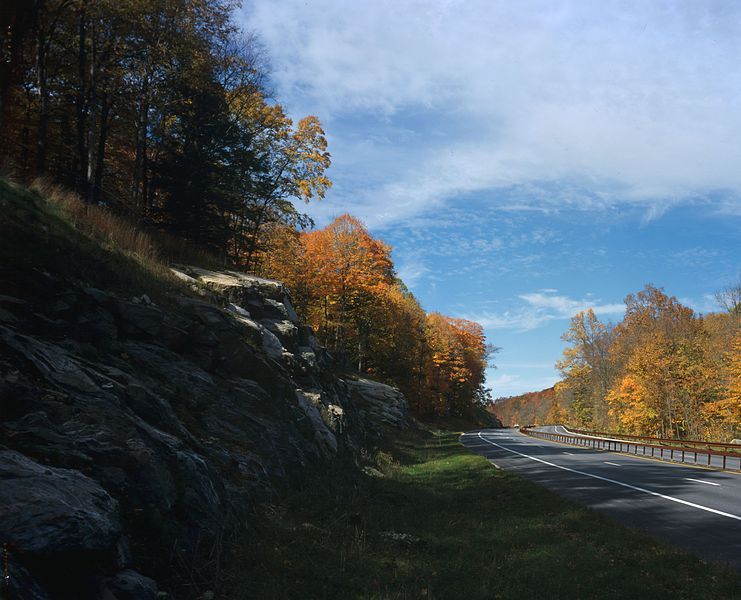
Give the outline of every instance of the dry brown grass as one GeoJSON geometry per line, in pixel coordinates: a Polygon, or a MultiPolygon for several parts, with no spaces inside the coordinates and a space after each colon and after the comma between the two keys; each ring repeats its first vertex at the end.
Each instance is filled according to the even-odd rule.
{"type": "Polygon", "coordinates": [[[224,263],[204,249],[196,248],[186,240],[180,239],[163,232],[148,232],[123,216],[116,214],[108,208],[86,203],[75,193],[44,178],[37,178],[30,185],[31,189],[54,204],[66,221],[76,229],[104,246],[129,256],[155,275],[171,279],[169,265],[173,263],[185,263],[214,268],[223,267],[224,263]]]}
{"type": "Polygon", "coordinates": [[[115,248],[124,253],[135,257],[140,261],[147,263],[161,263],[158,247],[151,235],[143,231],[126,219],[103,207],[87,204],[76,194],[59,185],[53,183],[45,179],[37,178],[31,183],[30,188],[57,206],[65,219],[77,229],[104,245],[115,248]]]}

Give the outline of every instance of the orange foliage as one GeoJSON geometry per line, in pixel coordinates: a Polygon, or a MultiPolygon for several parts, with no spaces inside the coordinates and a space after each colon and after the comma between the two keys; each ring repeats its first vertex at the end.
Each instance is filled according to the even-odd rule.
{"type": "Polygon", "coordinates": [[[724,439],[737,438],[741,430],[741,317],[734,303],[727,312],[700,316],[658,288],[648,285],[642,291],[626,296],[626,315],[616,326],[601,324],[591,310],[576,315],[563,339],[570,344],[557,365],[565,379],[556,386],[557,401],[568,411],[568,422],[579,426],[661,436],[724,439]]]}
{"type": "Polygon", "coordinates": [[[537,425],[559,423],[565,422],[556,402],[556,396],[554,388],[548,388],[543,390],[510,397],[498,398],[490,409],[502,422],[505,426],[524,425],[537,425]]]}
{"type": "Polygon", "coordinates": [[[459,414],[485,397],[483,386],[488,352],[482,327],[475,322],[447,317],[436,313],[427,315],[413,296],[396,276],[389,246],[372,237],[360,220],[343,214],[323,229],[299,234],[287,228],[273,228],[268,238],[267,274],[285,282],[293,292],[299,312],[316,332],[320,340],[341,363],[361,374],[369,374],[398,386],[405,392],[417,414],[459,414]]]}

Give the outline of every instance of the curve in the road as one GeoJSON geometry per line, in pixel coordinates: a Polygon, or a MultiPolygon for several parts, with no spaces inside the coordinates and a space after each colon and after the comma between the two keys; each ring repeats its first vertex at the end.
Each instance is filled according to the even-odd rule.
{"type": "Polygon", "coordinates": [[[568,452],[562,444],[523,435],[514,429],[473,431],[462,435],[461,442],[472,451],[481,454],[501,468],[514,471],[564,496],[600,511],[625,524],[642,528],[703,558],[723,562],[741,572],[741,475],[668,462],[651,461],[625,454],[607,453],[602,450],[568,446],[568,452]]]}
{"type": "MultiPolygon", "coordinates": [[[[725,517],[741,521],[741,516],[729,513],[674,497],[662,494],[642,487],[636,486],[609,478],[560,465],[504,447],[483,437],[479,431],[478,436],[485,442],[503,449],[507,451],[550,466],[556,468],[593,478],[651,495],[706,511],[725,517]]],[[[610,464],[614,466],[621,466],[618,464],[605,461],[605,464],[610,464]]]]}

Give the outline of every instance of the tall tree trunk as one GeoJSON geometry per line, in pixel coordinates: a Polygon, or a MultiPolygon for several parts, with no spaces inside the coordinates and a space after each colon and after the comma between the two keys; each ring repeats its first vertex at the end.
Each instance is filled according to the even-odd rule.
{"type": "Polygon", "coordinates": [[[135,155],[131,186],[131,208],[140,220],[143,216],[144,210],[143,185],[145,178],[146,154],[146,143],[148,123],[148,113],[149,75],[146,71],[143,75],[141,95],[138,110],[136,128],[135,155]]]}
{"type": "Polygon", "coordinates": [[[94,191],[94,196],[93,200],[100,199],[102,190],[102,181],[104,170],[105,153],[108,130],[108,119],[111,106],[108,96],[105,92],[101,98],[101,109],[98,142],[98,147],[96,155],[96,162],[93,187],[94,191]]]}
{"type": "Polygon", "coordinates": [[[78,162],[77,185],[77,191],[84,196],[86,191],[86,184],[88,156],[86,149],[86,122],[87,118],[86,93],[87,62],[86,33],[86,2],[83,2],[79,17],[78,62],[78,86],[76,98],[77,126],[77,158],[78,162]]]}
{"type": "Polygon", "coordinates": [[[38,28],[36,65],[37,75],[37,85],[39,97],[39,113],[37,131],[36,174],[40,176],[44,174],[46,169],[46,164],[48,136],[49,106],[49,99],[47,75],[47,41],[43,33],[43,29],[40,24],[38,28]]]}
{"type": "Polygon", "coordinates": [[[93,203],[95,198],[94,177],[95,151],[96,147],[95,140],[95,136],[97,124],[97,112],[96,67],[96,34],[94,22],[91,22],[90,29],[90,57],[88,62],[89,82],[88,107],[89,105],[89,119],[87,139],[87,150],[85,180],[85,198],[89,203],[93,203]]]}
{"type": "MultiPolygon", "coordinates": [[[[23,64],[22,51],[24,40],[32,31],[34,26],[37,22],[39,12],[44,8],[45,0],[1,0],[0,5],[0,26],[3,36],[4,47],[0,52],[3,56],[0,66],[0,131],[6,131],[8,115],[11,102],[11,91],[14,85],[22,79],[23,64]]],[[[3,135],[0,145],[8,141],[3,135]]]]}

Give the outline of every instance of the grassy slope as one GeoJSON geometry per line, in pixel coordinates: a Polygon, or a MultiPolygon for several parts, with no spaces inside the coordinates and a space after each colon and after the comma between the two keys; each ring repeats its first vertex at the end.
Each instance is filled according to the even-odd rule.
{"type": "Polygon", "coordinates": [[[472,455],[458,444],[457,434],[439,432],[431,436],[408,435],[379,456],[384,477],[353,476],[349,471],[310,476],[305,487],[278,504],[263,507],[233,566],[240,573],[231,581],[233,597],[278,598],[663,598],[741,598],[741,579],[730,571],[703,562],[640,533],[615,524],[595,512],[580,507],[518,476],[494,469],[484,458],[472,455]]]}
{"type": "MultiPolygon", "coordinates": [[[[79,282],[130,297],[146,294],[159,305],[176,312],[180,309],[174,298],[194,293],[171,274],[164,255],[177,259],[193,257],[200,260],[192,263],[211,267],[210,257],[196,253],[185,246],[168,251],[155,238],[104,208],[85,205],[77,197],[61,188],[45,184],[38,184],[38,192],[0,177],[0,278],[4,275],[10,288],[4,292],[21,296],[32,291],[25,286],[39,284],[39,278],[32,275],[35,270],[48,273],[62,280],[79,282]]],[[[162,236],[171,245],[174,241],[162,236]]]]}
{"type": "Polygon", "coordinates": [[[0,209],[2,216],[0,223],[0,253],[5,267],[21,270],[42,269],[64,278],[88,282],[129,293],[158,292],[168,277],[163,266],[147,264],[146,260],[132,252],[126,252],[115,244],[96,239],[80,227],[83,223],[66,212],[61,204],[47,199],[24,187],[0,178],[0,209]]]}

